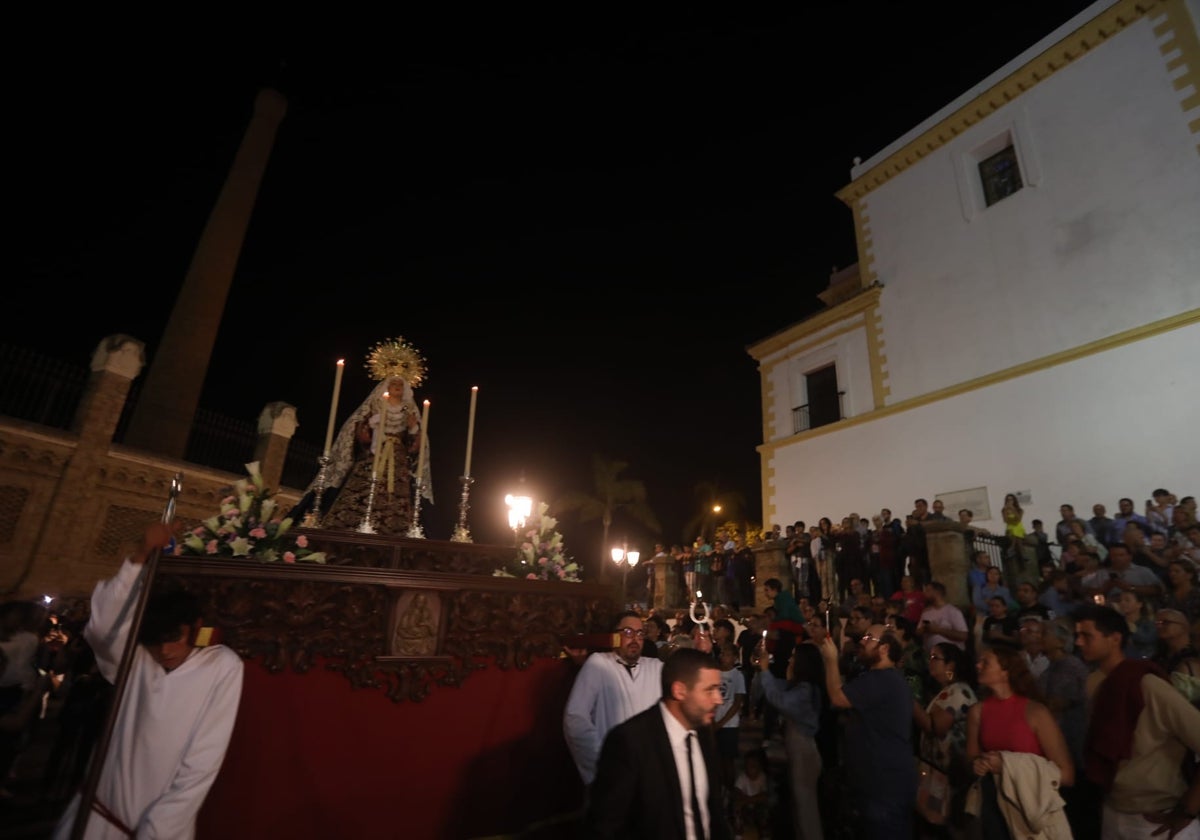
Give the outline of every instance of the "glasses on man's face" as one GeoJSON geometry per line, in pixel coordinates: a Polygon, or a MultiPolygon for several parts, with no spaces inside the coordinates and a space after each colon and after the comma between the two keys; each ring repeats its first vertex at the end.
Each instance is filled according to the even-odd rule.
{"type": "Polygon", "coordinates": [[[862,642],[872,641],[877,643],[881,641],[881,638],[872,636],[870,634],[866,634],[861,637],[862,642]]]}
{"type": "Polygon", "coordinates": [[[1185,624],[1177,620],[1172,619],[1155,618],[1153,623],[1157,625],[1174,624],[1185,624]]]}
{"type": "Polygon", "coordinates": [[[641,639],[645,638],[646,632],[642,629],[636,629],[626,627],[628,628],[621,628],[619,631],[622,636],[627,639],[635,637],[641,639]]]}
{"type": "Polygon", "coordinates": [[[930,655],[928,660],[932,662],[935,661],[940,661],[944,662],[945,658],[940,656],[934,655],[930,655]]]}

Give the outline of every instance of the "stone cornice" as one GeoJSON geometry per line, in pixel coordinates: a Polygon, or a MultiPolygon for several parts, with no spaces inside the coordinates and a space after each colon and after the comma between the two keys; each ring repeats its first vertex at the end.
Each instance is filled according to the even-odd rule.
{"type": "Polygon", "coordinates": [[[867,171],[836,193],[837,197],[853,208],[855,202],[945,145],[1021,95],[1164,4],[1155,0],[1121,0],[973,99],[867,171]]]}
{"type": "Polygon", "coordinates": [[[756,361],[761,362],[770,355],[788,347],[805,337],[812,336],[825,329],[849,318],[860,314],[878,305],[882,287],[878,285],[873,285],[851,298],[833,307],[823,310],[804,320],[750,346],[747,351],[756,361]]]}

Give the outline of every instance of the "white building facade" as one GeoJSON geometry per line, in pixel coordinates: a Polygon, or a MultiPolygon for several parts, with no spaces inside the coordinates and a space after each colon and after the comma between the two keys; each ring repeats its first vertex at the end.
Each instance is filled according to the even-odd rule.
{"type": "Polygon", "coordinates": [[[822,311],[748,348],[761,373],[763,409],[762,482],[765,524],[874,514],[886,506],[903,520],[917,498],[944,498],[948,515],[969,506],[980,525],[1002,533],[1000,510],[1006,492],[1022,494],[1026,525],[1040,517],[1051,534],[1062,502],[1087,519],[1095,502],[1115,513],[1119,498],[1132,497],[1139,512],[1154,488],[1164,487],[1179,496],[1200,494],[1200,150],[1200,0],[1099,1],[874,157],[855,166],[839,197],[852,208],[858,244],[859,266],[834,276],[822,311]]]}

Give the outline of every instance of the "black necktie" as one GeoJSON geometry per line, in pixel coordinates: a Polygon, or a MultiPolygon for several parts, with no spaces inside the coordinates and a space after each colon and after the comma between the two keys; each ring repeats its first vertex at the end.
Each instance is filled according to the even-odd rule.
{"type": "Polygon", "coordinates": [[[704,831],[702,815],[697,794],[696,777],[692,755],[692,747],[696,740],[694,732],[689,732],[687,736],[686,747],[691,788],[691,804],[695,833],[697,840],[704,840],[704,831]]]}

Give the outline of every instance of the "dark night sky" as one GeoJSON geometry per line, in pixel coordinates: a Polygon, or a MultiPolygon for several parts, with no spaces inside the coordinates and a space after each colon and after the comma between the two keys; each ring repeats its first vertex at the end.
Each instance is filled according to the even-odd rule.
{"type": "MultiPolygon", "coordinates": [[[[10,166],[11,241],[16,254],[6,341],[83,364],[102,337],[123,331],[145,341],[151,359],[198,238],[246,124],[257,87],[275,80],[290,98],[230,294],[200,405],[249,421],[273,399],[297,406],[300,439],[323,441],[336,358],[348,359],[339,422],[370,390],[362,359],[376,341],[403,334],[427,356],[430,374],[416,399],[428,399],[436,503],[424,516],[428,536],[446,539],[456,520],[470,387],[480,386],[469,524],[477,542],[508,539],[502,498],[523,470],[536,497],[552,499],[571,489],[590,489],[591,453],[630,461],[626,477],[643,480],[670,542],[701,506],[692,489],[703,480],[741,494],[758,519],[761,418],[758,375],[745,347],[816,311],[831,269],[855,260],[850,212],[833,195],[847,183],[853,156],[869,157],[1087,5],[1077,2],[1038,2],[1036,14],[1007,6],[967,11],[962,4],[849,3],[804,12],[645,12],[584,19],[581,11],[448,18],[406,16],[302,37],[299,29],[248,44],[214,37],[201,48],[128,37],[60,39],[25,64],[7,106],[20,128],[10,166]],[[31,304],[39,317],[10,317],[31,304]]],[[[584,553],[599,535],[563,524],[571,552],[584,553]]],[[[644,540],[629,523],[617,522],[613,532],[644,540]]]]}

